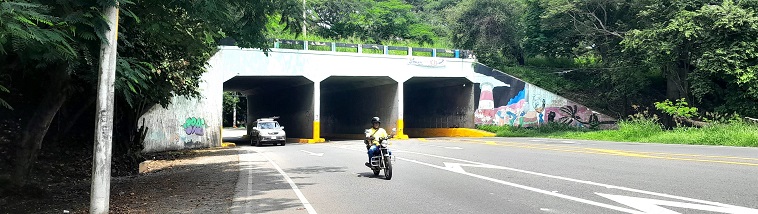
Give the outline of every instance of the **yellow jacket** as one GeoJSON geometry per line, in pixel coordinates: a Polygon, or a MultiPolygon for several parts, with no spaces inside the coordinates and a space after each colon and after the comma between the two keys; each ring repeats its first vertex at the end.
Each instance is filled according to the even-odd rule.
{"type": "Polygon", "coordinates": [[[369,135],[375,138],[374,139],[371,144],[378,145],[380,144],[379,139],[380,138],[384,138],[388,137],[388,135],[386,131],[383,128],[375,129],[372,127],[370,131],[371,131],[372,135],[369,135]]]}

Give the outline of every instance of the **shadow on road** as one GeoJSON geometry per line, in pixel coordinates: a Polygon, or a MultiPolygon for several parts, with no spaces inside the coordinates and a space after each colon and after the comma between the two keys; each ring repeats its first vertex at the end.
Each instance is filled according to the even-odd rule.
{"type": "MultiPolygon", "coordinates": [[[[269,165],[267,160],[260,156],[254,156],[247,159],[240,159],[241,169],[239,176],[240,180],[235,189],[236,194],[230,209],[230,213],[253,213],[276,212],[282,211],[289,213],[303,211],[304,207],[298,198],[293,194],[291,186],[277,170],[269,165]]],[[[304,172],[309,171],[313,172],[332,171],[340,169],[326,169],[310,168],[299,170],[304,172]]],[[[302,188],[313,185],[315,183],[297,183],[298,187],[302,188]]],[[[256,154],[256,152],[243,150],[241,154],[256,154]]]]}
{"type": "Polygon", "coordinates": [[[373,172],[369,171],[371,170],[367,168],[368,172],[362,172],[357,174],[357,177],[363,177],[377,179],[386,180],[384,176],[383,171],[377,176],[374,175],[373,172]]]}
{"type": "Polygon", "coordinates": [[[338,173],[345,172],[347,168],[345,167],[328,167],[313,166],[309,167],[303,167],[291,169],[289,169],[285,170],[289,173],[298,174],[310,174],[331,173],[338,173]]]}

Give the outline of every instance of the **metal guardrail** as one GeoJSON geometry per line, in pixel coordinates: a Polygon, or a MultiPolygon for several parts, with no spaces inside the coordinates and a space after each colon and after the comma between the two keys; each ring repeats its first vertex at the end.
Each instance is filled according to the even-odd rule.
{"type": "Polygon", "coordinates": [[[274,48],[286,49],[305,50],[320,51],[343,52],[366,54],[398,55],[421,56],[447,58],[454,58],[469,59],[474,58],[473,51],[469,50],[451,49],[425,48],[418,48],[398,46],[391,46],[372,44],[357,44],[333,42],[324,42],[297,40],[271,39],[274,48]]]}

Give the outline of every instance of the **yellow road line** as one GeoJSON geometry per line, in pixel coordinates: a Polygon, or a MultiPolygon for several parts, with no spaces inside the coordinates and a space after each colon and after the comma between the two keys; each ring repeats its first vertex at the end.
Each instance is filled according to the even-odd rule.
{"type": "MultiPolygon", "coordinates": [[[[748,160],[753,160],[758,161],[758,158],[739,157],[729,156],[721,156],[707,155],[689,154],[673,153],[655,152],[633,151],[635,153],[650,155],[657,155],[680,156],[698,157],[713,158],[733,159],[748,160]]],[[[574,146],[552,145],[533,144],[527,143],[506,142],[502,142],[505,143],[515,144],[532,145],[537,145],[552,148],[561,148],[584,149],[596,149],[594,148],[580,147],[574,146]]],[[[492,145],[492,144],[488,143],[493,141],[487,141],[487,144],[492,145]]],[[[477,141],[476,139],[471,141],[477,141]]],[[[478,142],[484,142],[483,140],[478,142]]]]}
{"type": "Polygon", "coordinates": [[[545,145],[541,144],[520,143],[512,142],[499,142],[478,140],[460,139],[458,140],[465,143],[499,146],[521,148],[544,150],[566,152],[590,154],[595,154],[642,158],[673,160],[716,163],[752,166],[758,166],[758,163],[729,161],[705,159],[684,158],[678,157],[670,157],[673,156],[697,157],[706,158],[715,158],[730,159],[751,160],[758,161],[758,158],[737,157],[729,156],[714,156],[708,155],[686,154],[651,152],[642,152],[593,148],[572,146],[545,145]],[[655,156],[657,155],[664,155],[662,156],[655,156]]]}

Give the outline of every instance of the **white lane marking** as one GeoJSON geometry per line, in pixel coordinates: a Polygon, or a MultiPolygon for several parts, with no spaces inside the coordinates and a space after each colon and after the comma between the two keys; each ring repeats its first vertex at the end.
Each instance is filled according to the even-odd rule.
{"type": "Polygon", "coordinates": [[[554,193],[549,191],[505,181],[476,174],[470,173],[460,170],[444,167],[409,159],[403,158],[398,157],[397,159],[403,160],[436,168],[458,173],[465,175],[506,185],[526,190],[544,194],[566,199],[578,202],[592,205],[614,210],[627,213],[634,214],[645,214],[639,211],[611,205],[571,196],[558,193],[554,193]]]}
{"type": "Polygon", "coordinates": [[[446,169],[455,172],[457,172],[461,173],[466,172],[462,169],[461,164],[453,163],[443,162],[445,166],[446,169]]]}
{"type": "MultiPolygon", "coordinates": [[[[248,174],[246,194],[247,198],[249,198],[253,196],[253,186],[252,188],[253,180],[253,170],[252,163],[248,160],[246,160],[247,170],[247,174],[248,174]]],[[[254,200],[246,200],[245,203],[245,212],[243,213],[252,213],[252,207],[254,206],[253,201],[254,200]]],[[[248,157],[253,154],[246,154],[248,157]]],[[[245,158],[248,159],[250,158],[245,158]]]]}
{"type": "MultiPolygon", "coordinates": [[[[758,213],[758,210],[749,208],[739,207],[728,207],[698,204],[643,198],[597,193],[594,193],[620,203],[645,212],[646,213],[677,214],[679,213],[659,206],[657,205],[661,205],[684,208],[716,212],[737,214],[740,213],[758,213]]],[[[468,175],[462,167],[462,166],[483,168],[502,169],[503,167],[492,165],[482,165],[466,164],[443,162],[445,166],[444,169],[450,171],[468,175]]],[[[558,194],[557,191],[551,191],[555,196],[571,200],[575,199],[564,197],[567,195],[558,194]]],[[[512,185],[508,182],[498,180],[496,182],[520,188],[522,187],[512,185]]],[[[494,181],[498,179],[490,178],[488,180],[494,181]]],[[[615,207],[615,206],[604,204],[608,206],[615,207]]],[[[410,161],[414,163],[419,161],[410,161]]],[[[616,210],[624,212],[623,210],[616,210]]],[[[602,206],[608,208],[610,207],[602,206]]]]}
{"type": "Polygon", "coordinates": [[[455,147],[443,146],[431,144],[418,144],[421,145],[429,146],[433,147],[449,149],[457,150],[461,150],[464,148],[459,147],[455,147]]]}
{"type": "Polygon", "coordinates": [[[247,153],[247,150],[241,149],[238,154],[239,158],[238,165],[240,170],[233,201],[233,205],[230,213],[238,214],[236,213],[252,213],[252,206],[253,208],[252,200],[248,200],[253,196],[252,185],[252,164],[253,154],[247,153]]]}
{"type": "Polygon", "coordinates": [[[308,212],[310,214],[316,214],[315,210],[305,197],[303,193],[301,192],[297,186],[292,180],[276,163],[263,153],[259,153],[266,158],[285,179],[290,185],[308,212]]]}
{"type": "Polygon", "coordinates": [[[315,153],[304,150],[299,150],[301,151],[310,154],[308,155],[319,156],[319,157],[323,156],[324,153],[315,153]]]}
{"type": "Polygon", "coordinates": [[[576,144],[578,143],[574,141],[562,140],[547,140],[537,139],[533,139],[528,141],[535,142],[549,142],[547,143],[554,142],[558,142],[568,144],[576,144]]]}
{"type": "Polygon", "coordinates": [[[756,213],[758,210],[746,208],[726,207],[707,205],[687,203],[654,199],[643,198],[627,196],[606,194],[600,193],[594,193],[596,194],[636,209],[641,210],[647,213],[666,214],[680,214],[680,213],[661,207],[661,205],[671,207],[675,207],[693,209],[697,210],[715,212],[736,214],[743,213],[756,213]]]}
{"type": "MultiPolygon", "coordinates": [[[[581,180],[518,169],[507,167],[499,166],[443,156],[400,150],[394,152],[408,153],[432,157],[469,163],[467,164],[443,162],[445,167],[409,159],[397,157],[398,159],[471,176],[507,185],[522,188],[532,188],[526,189],[559,197],[565,196],[567,199],[587,203],[587,202],[611,209],[618,208],[630,211],[629,213],[678,213],[658,206],[660,205],[703,210],[707,211],[729,213],[758,213],[758,209],[749,208],[714,202],[648,191],[581,180]],[[643,211],[643,212],[600,203],[557,193],[558,191],[551,192],[495,179],[466,172],[461,166],[507,170],[551,178],[604,187],[610,189],[615,189],[644,194],[681,200],[699,203],[702,204],[696,204],[662,200],[596,193],[594,193],[615,201],[643,211]]],[[[349,148],[343,148],[347,149],[354,150],[349,148]]],[[[624,212],[626,211],[618,210],[624,212]]]]}
{"type": "MultiPolygon", "coordinates": [[[[635,189],[631,188],[605,184],[589,181],[580,180],[576,179],[530,171],[506,167],[499,166],[454,158],[447,157],[436,155],[407,151],[396,150],[395,152],[415,154],[443,159],[451,160],[479,165],[482,167],[494,168],[518,172],[562,180],[585,184],[603,187],[610,189],[615,189],[650,195],[675,199],[705,204],[722,207],[743,208],[743,207],[715,202],[708,201],[680,196],[671,195],[667,194],[635,189]]],[[[755,211],[758,213],[758,210],[755,211]]]]}

